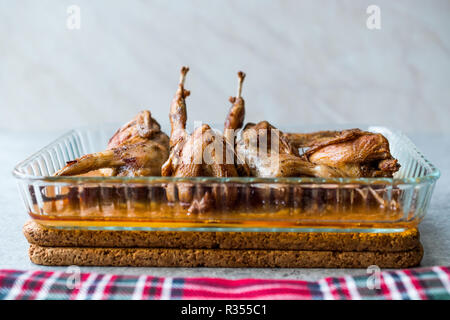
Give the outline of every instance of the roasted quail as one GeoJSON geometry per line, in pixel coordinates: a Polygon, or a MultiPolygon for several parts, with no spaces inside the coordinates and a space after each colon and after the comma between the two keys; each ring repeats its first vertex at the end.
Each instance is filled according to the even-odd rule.
{"type": "Polygon", "coordinates": [[[276,128],[266,121],[262,121],[257,124],[248,123],[243,130],[241,139],[239,139],[236,145],[236,151],[239,157],[243,158],[250,169],[252,176],[261,177],[298,177],[302,176],[319,177],[334,177],[343,176],[344,172],[336,168],[331,167],[327,165],[316,164],[301,158],[297,149],[290,144],[281,131],[276,128]]]}
{"type": "MultiPolygon", "coordinates": [[[[383,135],[355,129],[340,131],[322,131],[310,133],[283,133],[266,121],[255,124],[249,122],[241,132],[240,137],[236,139],[236,131],[243,127],[245,112],[245,102],[242,96],[242,86],[246,75],[242,72],[238,72],[238,88],[236,96],[229,99],[232,104],[224,125],[224,135],[220,134],[205,124],[197,128],[190,135],[186,130],[187,113],[185,99],[191,93],[184,89],[185,78],[189,69],[183,66],[177,91],[171,105],[170,115],[171,129],[170,139],[162,131],[157,121],[151,117],[150,111],[142,111],[132,120],[120,128],[111,138],[105,151],[89,154],[68,163],[55,174],[59,176],[79,175],[89,173],[118,176],[153,176],[194,177],[234,177],[238,176],[279,177],[307,176],[316,177],[391,177],[400,167],[397,160],[392,157],[387,139],[383,135]],[[304,150],[299,154],[299,148],[304,150]]],[[[196,202],[191,191],[180,185],[178,195],[181,201],[192,206],[196,202]]],[[[204,203],[214,201],[215,195],[209,194],[201,199],[202,205],[197,202],[196,206],[208,206],[204,203]]],[[[225,189],[231,202],[234,198],[232,189],[225,189]]],[[[175,194],[168,191],[168,199],[174,199],[175,194]]]]}
{"type": "Polygon", "coordinates": [[[313,163],[331,166],[340,170],[350,177],[392,177],[395,172],[399,170],[400,166],[397,161],[391,154],[388,140],[382,134],[369,132],[356,129],[351,129],[338,132],[335,132],[334,136],[327,138],[323,136],[317,139],[312,139],[309,143],[309,149],[304,153],[303,157],[313,163]]]}
{"type": "Polygon", "coordinates": [[[299,157],[298,148],[295,148],[281,132],[266,121],[263,121],[257,124],[248,123],[242,132],[241,138],[236,141],[236,131],[242,128],[245,115],[245,102],[241,95],[242,91],[242,86],[245,75],[243,72],[238,72],[238,89],[237,96],[229,99],[232,105],[226,119],[224,129],[224,135],[229,144],[235,147],[236,153],[235,160],[238,171],[241,176],[272,177],[313,176],[327,177],[338,176],[342,174],[339,170],[323,165],[315,165],[299,157]]]}
{"type": "MultiPolygon", "coordinates": [[[[246,125],[239,140],[235,146],[238,157],[244,160],[250,169],[251,175],[259,177],[278,177],[301,176],[326,177],[391,177],[400,167],[397,160],[392,157],[389,148],[389,142],[383,135],[354,129],[341,131],[322,131],[310,133],[283,133],[266,121],[262,121],[257,124],[250,123],[246,125]],[[298,148],[308,148],[304,154],[299,154],[298,148]]],[[[238,108],[233,106],[228,115],[226,124],[233,123],[239,124],[236,128],[241,127],[245,113],[243,99],[238,108]]]]}
{"type": "Polygon", "coordinates": [[[58,176],[70,176],[84,174],[92,171],[110,169],[108,175],[119,176],[161,176],[161,165],[167,160],[169,153],[169,139],[167,135],[160,130],[160,126],[156,120],[152,118],[150,111],[141,111],[134,119],[126,124],[117,131],[109,141],[107,150],[83,156],[75,160],[67,162],[69,163],[55,174],[58,176]]]}
{"type": "MultiPolygon", "coordinates": [[[[170,144],[170,154],[169,158],[162,168],[162,176],[185,177],[237,177],[238,173],[233,162],[226,159],[233,159],[234,151],[223,136],[212,130],[210,126],[205,124],[195,129],[193,133],[189,134],[186,130],[187,115],[185,98],[191,93],[184,89],[184,84],[186,75],[189,70],[186,66],[181,69],[181,75],[177,91],[171,105],[170,114],[171,129],[170,144]]],[[[169,185],[167,189],[167,196],[169,201],[175,201],[178,190],[178,197],[183,206],[189,206],[189,212],[200,212],[205,211],[219,201],[225,201],[230,204],[236,199],[236,191],[233,187],[207,190],[203,190],[196,193],[201,195],[200,199],[195,197],[194,187],[183,183],[169,185]]]]}

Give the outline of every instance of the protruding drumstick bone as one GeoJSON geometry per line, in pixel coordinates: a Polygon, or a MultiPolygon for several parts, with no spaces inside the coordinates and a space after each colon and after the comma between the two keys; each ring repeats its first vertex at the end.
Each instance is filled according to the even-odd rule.
{"type": "Polygon", "coordinates": [[[185,98],[189,96],[190,92],[184,89],[184,84],[187,72],[189,71],[189,67],[183,66],[180,72],[180,78],[178,88],[174,97],[171,104],[170,113],[169,117],[170,117],[171,126],[170,147],[174,147],[181,138],[185,137],[186,133],[186,126],[187,116],[185,98]]]}
{"type": "Polygon", "coordinates": [[[233,104],[229,112],[224,125],[224,135],[227,142],[234,146],[235,131],[242,128],[245,116],[245,100],[241,97],[242,91],[243,82],[246,76],[244,72],[240,71],[238,73],[238,86],[237,93],[236,97],[230,97],[229,100],[233,104]]]}
{"type": "MultiPolygon", "coordinates": [[[[240,71],[237,73],[238,77],[238,85],[236,97],[230,97],[229,100],[233,105],[232,105],[225,121],[224,128],[224,137],[226,142],[235,150],[235,142],[237,130],[241,129],[243,126],[245,115],[245,102],[241,95],[242,95],[242,89],[244,80],[246,76],[245,72],[240,71]]],[[[236,161],[236,167],[238,171],[240,176],[246,176],[251,175],[248,166],[239,158],[234,151],[234,161],[236,161]]]]}
{"type": "Polygon", "coordinates": [[[243,82],[245,78],[246,74],[244,72],[240,71],[238,73],[238,83],[237,98],[241,98],[241,95],[243,82]]]}

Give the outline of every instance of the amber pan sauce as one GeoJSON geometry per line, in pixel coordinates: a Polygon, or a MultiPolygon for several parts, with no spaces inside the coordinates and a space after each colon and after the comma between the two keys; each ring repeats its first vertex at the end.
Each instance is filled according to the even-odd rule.
{"type": "MultiPolygon", "coordinates": [[[[331,185],[326,188],[322,186],[277,185],[231,186],[237,190],[237,198],[231,203],[224,201],[222,195],[218,191],[211,207],[204,211],[196,212],[189,212],[190,203],[172,202],[168,200],[165,192],[167,185],[160,186],[118,187],[72,187],[56,188],[51,186],[40,188],[44,201],[41,209],[36,205],[30,216],[46,225],[55,226],[106,227],[169,228],[241,228],[245,229],[260,228],[274,228],[278,229],[289,228],[302,229],[319,228],[367,228],[371,229],[384,228],[392,228],[405,229],[418,225],[418,219],[405,219],[405,213],[399,202],[401,191],[381,186],[357,186],[342,188],[331,185]]],[[[192,186],[192,201],[200,199],[209,191],[206,187],[192,186]]]]}

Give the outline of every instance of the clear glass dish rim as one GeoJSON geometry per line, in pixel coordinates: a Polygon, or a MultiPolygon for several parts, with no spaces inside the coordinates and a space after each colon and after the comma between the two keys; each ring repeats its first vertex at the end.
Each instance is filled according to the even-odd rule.
{"type": "Polygon", "coordinates": [[[79,130],[87,128],[72,129],[17,164],[12,171],[13,176],[18,179],[27,181],[47,183],[57,183],[77,185],[90,183],[95,184],[154,184],[159,183],[164,184],[180,182],[189,183],[216,183],[261,184],[327,184],[350,185],[360,184],[369,185],[377,185],[386,184],[397,185],[429,183],[435,182],[440,176],[440,170],[435,166],[420,152],[412,141],[408,137],[398,130],[391,130],[386,127],[379,127],[395,132],[405,138],[408,143],[410,148],[419,155],[429,168],[431,172],[427,175],[421,177],[397,178],[358,178],[338,177],[332,178],[298,177],[267,178],[249,177],[178,177],[164,177],[160,176],[138,177],[102,177],[40,176],[32,175],[21,172],[19,168],[36,158],[48,148],[58,143],[79,130]]]}

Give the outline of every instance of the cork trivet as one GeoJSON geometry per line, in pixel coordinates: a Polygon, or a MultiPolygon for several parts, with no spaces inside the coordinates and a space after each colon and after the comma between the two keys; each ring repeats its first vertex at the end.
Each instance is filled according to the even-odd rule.
{"type": "Polygon", "coordinates": [[[98,247],[167,248],[190,249],[252,249],[326,251],[353,251],[402,252],[412,250],[419,245],[419,233],[417,229],[411,229],[398,233],[339,233],[317,232],[310,233],[306,232],[226,232],[154,231],[83,230],[75,229],[56,229],[43,226],[33,221],[29,221],[24,225],[23,231],[29,243],[45,247],[98,247]]]}
{"type": "Polygon", "coordinates": [[[36,245],[30,245],[29,254],[31,261],[36,264],[54,266],[78,265],[83,266],[123,266],[146,267],[219,267],[260,268],[365,268],[374,264],[382,268],[406,268],[416,266],[421,262],[423,251],[421,244],[415,249],[402,252],[359,252],[337,251],[305,251],[283,250],[235,250],[213,249],[173,249],[151,248],[99,248],[53,247],[43,247],[36,245]]]}

